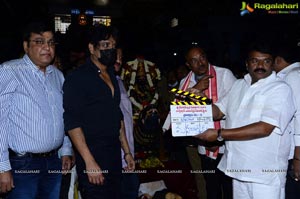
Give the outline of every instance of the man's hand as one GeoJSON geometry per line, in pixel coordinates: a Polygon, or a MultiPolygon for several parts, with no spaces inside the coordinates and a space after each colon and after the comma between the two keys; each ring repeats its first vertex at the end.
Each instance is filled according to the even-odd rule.
{"type": "Polygon", "coordinates": [[[295,180],[298,181],[300,180],[300,160],[297,159],[293,159],[293,169],[295,177],[295,180]]]}
{"type": "Polygon", "coordinates": [[[197,138],[205,141],[212,142],[217,140],[217,135],[218,135],[217,131],[219,130],[213,129],[208,129],[202,133],[200,133],[200,134],[193,136],[197,138]]]}
{"type": "Polygon", "coordinates": [[[0,193],[6,193],[10,191],[11,191],[12,188],[14,188],[13,178],[11,172],[12,171],[6,171],[4,172],[0,172],[0,193]]]}
{"type": "Polygon", "coordinates": [[[103,185],[105,179],[101,169],[99,165],[94,161],[90,161],[92,162],[86,163],[86,170],[85,172],[87,173],[89,181],[92,184],[99,185],[103,185]]]}
{"type": "Polygon", "coordinates": [[[185,90],[188,91],[190,93],[192,93],[198,96],[204,97],[205,95],[199,90],[195,88],[189,88],[185,90]]]}
{"type": "Polygon", "coordinates": [[[135,169],[135,162],[131,154],[126,154],[125,157],[124,157],[127,164],[127,167],[123,168],[127,171],[134,171],[135,169]]]}
{"type": "Polygon", "coordinates": [[[292,169],[294,173],[294,178],[297,182],[298,181],[300,180],[300,146],[295,146],[294,153],[294,157],[292,167],[292,169]]]}
{"type": "Polygon", "coordinates": [[[212,75],[206,75],[202,78],[201,78],[193,88],[195,88],[199,90],[201,92],[202,92],[207,89],[208,89],[209,85],[209,79],[213,77],[212,75]]]}
{"type": "Polygon", "coordinates": [[[73,164],[72,157],[70,156],[63,156],[61,157],[62,161],[62,174],[65,175],[70,171],[73,165],[71,164],[73,164]]]}

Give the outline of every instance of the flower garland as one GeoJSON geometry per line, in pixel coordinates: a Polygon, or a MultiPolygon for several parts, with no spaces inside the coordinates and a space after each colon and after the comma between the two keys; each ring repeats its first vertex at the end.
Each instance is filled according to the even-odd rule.
{"type": "Polygon", "coordinates": [[[149,168],[164,167],[166,166],[159,160],[159,158],[152,156],[147,158],[143,160],[141,160],[141,162],[139,164],[140,168],[146,169],[149,168]]]}
{"type": "MultiPolygon", "coordinates": [[[[129,86],[128,93],[128,95],[130,99],[134,106],[135,106],[141,111],[144,107],[145,106],[138,102],[137,101],[132,95],[131,97],[131,91],[135,89],[134,87],[136,79],[136,74],[138,67],[138,63],[139,63],[138,59],[135,59],[135,60],[127,62],[128,66],[130,66],[132,70],[131,70],[129,86]]],[[[154,89],[154,87],[150,72],[149,71],[149,66],[154,66],[154,63],[151,62],[146,60],[143,60],[146,77],[148,84],[150,87],[150,89],[154,89]]],[[[150,104],[155,104],[157,101],[159,96],[157,91],[156,90],[154,96],[150,104]]],[[[157,75],[155,79],[159,80],[161,79],[161,75],[159,69],[155,67],[155,71],[157,75]]],[[[124,72],[122,72],[121,77],[123,80],[124,78],[124,72]]]]}

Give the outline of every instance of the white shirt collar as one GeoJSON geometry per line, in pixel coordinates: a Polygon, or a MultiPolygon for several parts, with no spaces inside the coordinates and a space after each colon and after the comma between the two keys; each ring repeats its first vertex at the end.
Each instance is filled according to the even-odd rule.
{"type": "Polygon", "coordinates": [[[290,65],[289,65],[277,73],[277,76],[282,78],[283,77],[287,74],[292,70],[295,68],[300,68],[300,62],[296,62],[294,63],[290,65]]]}
{"type": "MultiPolygon", "coordinates": [[[[276,78],[276,74],[274,71],[271,73],[272,74],[267,77],[259,80],[255,83],[252,85],[258,84],[262,84],[262,83],[270,81],[275,79],[276,78]]],[[[245,75],[244,78],[244,79],[248,85],[251,85],[252,79],[249,73],[245,75]]]]}

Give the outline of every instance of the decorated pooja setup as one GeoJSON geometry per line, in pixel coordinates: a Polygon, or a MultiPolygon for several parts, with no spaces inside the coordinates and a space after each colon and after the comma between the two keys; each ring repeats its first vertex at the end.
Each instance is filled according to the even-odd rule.
{"type": "Polygon", "coordinates": [[[158,112],[156,107],[157,105],[157,101],[159,97],[157,89],[157,83],[161,78],[160,71],[152,61],[145,60],[143,56],[139,56],[133,60],[126,63],[122,70],[121,77],[123,80],[129,96],[133,106],[134,128],[135,147],[137,152],[150,151],[154,151],[159,148],[159,141],[161,130],[158,112]]]}
{"type": "Polygon", "coordinates": [[[154,63],[146,60],[142,56],[138,56],[135,60],[127,62],[122,71],[121,78],[123,79],[124,83],[127,88],[130,99],[133,105],[134,111],[136,117],[142,109],[147,106],[151,104],[156,105],[159,96],[156,88],[158,82],[161,78],[159,70],[154,63]]]}
{"type": "Polygon", "coordinates": [[[139,175],[140,182],[144,184],[144,189],[140,187],[140,191],[139,198],[148,199],[173,198],[182,199],[181,194],[187,198],[196,198],[194,197],[190,197],[194,192],[188,190],[194,190],[192,182],[192,177],[188,169],[183,169],[182,165],[178,166],[177,162],[168,162],[164,155],[164,149],[162,139],[162,130],[157,109],[157,105],[159,97],[157,87],[161,77],[160,71],[154,63],[144,59],[145,58],[140,56],[135,59],[126,63],[122,70],[121,77],[122,78],[133,106],[134,124],[135,153],[136,167],[140,171],[148,170],[144,174],[142,171],[139,175]],[[163,190],[148,189],[148,184],[151,188],[156,183],[162,181],[166,183],[166,185],[163,190]],[[184,185],[177,185],[178,177],[185,181],[184,185]],[[175,175],[167,172],[172,170],[181,171],[175,175]],[[160,174],[164,172],[164,176],[160,174]]]}

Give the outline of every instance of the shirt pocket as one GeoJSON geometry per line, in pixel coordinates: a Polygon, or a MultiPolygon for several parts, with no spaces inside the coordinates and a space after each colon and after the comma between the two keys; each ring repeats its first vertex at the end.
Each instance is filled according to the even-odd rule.
{"type": "MultiPolygon", "coordinates": [[[[254,122],[262,120],[261,119],[261,118],[265,103],[266,103],[266,97],[264,95],[258,94],[252,97],[254,98],[250,100],[249,103],[249,115],[250,119],[254,122]]],[[[270,101],[269,103],[271,103],[270,101]]]]}

